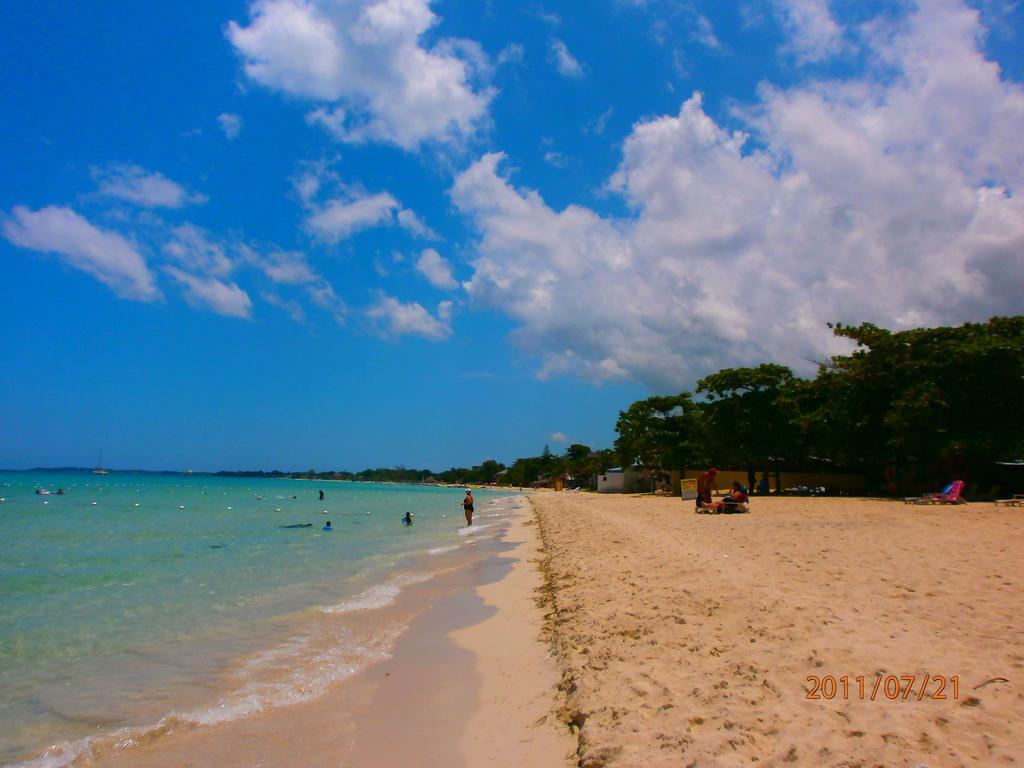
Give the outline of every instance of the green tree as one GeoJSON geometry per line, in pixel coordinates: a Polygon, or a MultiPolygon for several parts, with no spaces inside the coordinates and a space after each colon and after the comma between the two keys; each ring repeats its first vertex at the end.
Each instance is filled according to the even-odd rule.
{"type": "Polygon", "coordinates": [[[1024,317],[996,317],[985,323],[892,332],[869,324],[833,327],[836,335],[856,342],[852,354],[832,358],[819,372],[817,378],[798,387],[799,421],[816,453],[829,456],[838,463],[859,467],[878,483],[883,467],[900,465],[929,484],[956,473],[982,480],[992,475],[994,461],[1024,454],[1024,379],[1024,317]]]}
{"type": "Polygon", "coordinates": [[[672,396],[657,396],[634,402],[628,409],[620,412],[616,425],[617,438],[615,442],[615,450],[624,468],[637,464],[645,468],[661,472],[667,472],[700,462],[704,455],[701,445],[701,410],[687,392],[672,396]]]}
{"type": "Polygon", "coordinates": [[[737,368],[725,369],[698,381],[697,392],[708,398],[703,410],[707,426],[706,434],[708,451],[712,462],[734,468],[747,468],[753,485],[753,471],[779,466],[782,461],[797,459],[799,434],[792,422],[796,414],[794,400],[788,396],[795,378],[790,369],[777,364],[763,364],[754,368],[737,368]]]}

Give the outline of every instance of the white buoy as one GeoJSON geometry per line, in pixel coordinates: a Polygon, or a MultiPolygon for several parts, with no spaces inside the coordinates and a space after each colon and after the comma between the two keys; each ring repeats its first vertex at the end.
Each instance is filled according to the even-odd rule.
{"type": "Polygon", "coordinates": [[[48,501],[43,501],[43,504],[48,504],[48,501]]]}
{"type": "Polygon", "coordinates": [[[91,504],[92,505],[94,506],[98,504],[97,503],[96,501],[92,501],[91,504]]]}
{"type": "Polygon", "coordinates": [[[328,511],[329,510],[324,510],[323,509],[322,514],[329,514],[328,511]]]}
{"type": "Polygon", "coordinates": [[[185,508],[184,505],[180,505],[179,508],[179,509],[183,509],[185,508]]]}
{"type": "Polygon", "coordinates": [[[141,504],[137,502],[135,503],[134,504],[135,507],[139,507],[140,505],[141,504]]]}
{"type": "Polygon", "coordinates": [[[232,510],[232,507],[230,506],[227,507],[228,510],[232,510]]]}

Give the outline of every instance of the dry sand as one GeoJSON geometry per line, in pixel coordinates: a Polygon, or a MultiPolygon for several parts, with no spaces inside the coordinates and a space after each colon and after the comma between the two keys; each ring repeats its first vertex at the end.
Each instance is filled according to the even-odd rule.
{"type": "Polygon", "coordinates": [[[1024,559],[1020,556],[1024,519],[1019,511],[978,504],[953,507],[915,507],[896,502],[853,499],[754,498],[752,515],[695,516],[692,503],[668,498],[545,493],[531,497],[541,525],[549,592],[549,629],[563,667],[560,719],[579,725],[578,757],[581,766],[909,766],[1000,766],[1024,763],[1024,559]],[[809,675],[850,677],[848,695],[808,701],[809,675]],[[883,675],[917,676],[907,700],[887,700],[882,687],[871,702],[874,679],[883,675]],[[933,679],[923,700],[917,699],[924,675],[958,676],[958,698],[931,699],[938,685],[933,679]],[[863,701],[854,677],[866,677],[863,701]]]}

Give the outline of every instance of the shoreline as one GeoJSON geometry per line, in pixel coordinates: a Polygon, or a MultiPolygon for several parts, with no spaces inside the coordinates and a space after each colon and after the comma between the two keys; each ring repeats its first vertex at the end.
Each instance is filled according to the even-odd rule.
{"type": "MultiPolygon", "coordinates": [[[[573,747],[567,731],[550,718],[558,672],[540,639],[542,618],[533,594],[542,582],[532,562],[539,555],[531,505],[521,496],[514,509],[497,521],[501,531],[469,535],[460,553],[444,554],[429,578],[406,584],[389,604],[347,616],[370,634],[395,632],[389,648],[379,657],[308,698],[207,725],[197,725],[172,718],[165,724],[137,730],[71,762],[75,766],[134,766],[157,768],[185,765],[235,765],[370,766],[400,764],[472,767],[521,755],[521,764],[563,768],[573,747]]],[[[477,524],[491,526],[486,505],[478,511],[477,524]]],[[[44,757],[23,765],[55,764],[44,757]]]]}

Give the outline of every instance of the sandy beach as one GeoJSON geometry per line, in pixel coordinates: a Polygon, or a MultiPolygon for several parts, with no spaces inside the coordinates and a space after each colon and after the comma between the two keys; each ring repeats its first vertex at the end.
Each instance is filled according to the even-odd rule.
{"type": "Polygon", "coordinates": [[[692,503],[670,498],[542,493],[531,497],[542,531],[549,602],[548,629],[562,665],[560,719],[577,729],[580,766],[717,766],[762,765],[939,767],[1017,765],[1024,757],[1024,597],[1024,561],[1020,556],[1024,519],[1015,511],[978,503],[953,507],[914,507],[891,501],[852,499],[754,498],[752,515],[695,516],[692,503]],[[835,678],[816,690],[810,676],[835,678]],[[944,700],[934,699],[941,681],[945,677],[944,700]]]}

